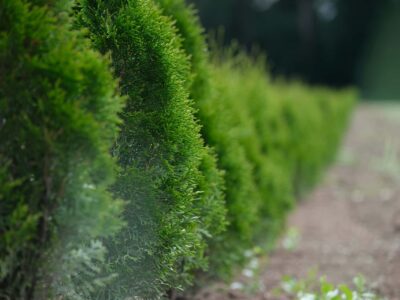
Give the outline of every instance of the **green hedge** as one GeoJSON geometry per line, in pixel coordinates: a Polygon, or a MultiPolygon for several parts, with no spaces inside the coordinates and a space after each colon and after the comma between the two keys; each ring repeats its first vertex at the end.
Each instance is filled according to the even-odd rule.
{"type": "Polygon", "coordinates": [[[282,230],[287,212],[321,177],[323,170],[333,159],[357,95],[351,90],[338,91],[270,78],[263,55],[247,55],[236,47],[225,50],[213,48],[210,55],[195,11],[180,0],[79,0],[74,4],[75,24],[70,23],[68,1],[48,1],[0,0],[0,217],[0,296],[15,299],[126,299],[132,297],[150,299],[171,296],[206,277],[229,277],[237,266],[245,261],[245,251],[257,245],[271,245],[282,230]],[[97,51],[111,57],[112,70],[108,69],[107,61],[97,51]],[[115,95],[116,85],[113,76],[118,80],[121,96],[115,95]],[[91,41],[92,51],[84,38],[83,31],[91,41]]]}
{"type": "Polygon", "coordinates": [[[78,299],[91,289],[96,289],[101,280],[97,265],[104,257],[104,248],[98,239],[115,233],[122,225],[119,215],[121,211],[121,201],[113,199],[107,188],[113,180],[115,165],[109,151],[117,131],[118,113],[122,107],[122,98],[116,95],[116,84],[109,71],[109,62],[91,49],[80,32],[71,31],[68,2],[11,0],[0,0],[0,7],[0,299],[52,299],[57,295],[78,299]]]}
{"type": "MultiPolygon", "coordinates": [[[[217,50],[212,66],[213,72],[212,78],[216,91],[215,97],[209,99],[208,105],[199,107],[211,117],[207,122],[214,125],[210,127],[205,125],[211,138],[210,143],[218,149],[221,166],[233,180],[226,179],[228,195],[230,190],[239,203],[246,206],[247,211],[243,209],[236,210],[236,206],[230,207],[227,196],[229,218],[231,225],[227,234],[227,245],[234,244],[228,248],[241,250],[238,255],[243,254],[243,247],[254,247],[254,245],[270,244],[279,234],[284,224],[286,215],[295,202],[320,179],[321,173],[333,159],[339,142],[346,125],[356,94],[351,90],[334,91],[316,87],[310,88],[300,83],[274,81],[268,78],[263,57],[251,58],[233,48],[226,51],[217,50]],[[237,163],[239,155],[231,156],[232,150],[220,141],[228,136],[237,143],[236,150],[242,147],[244,155],[240,166],[246,161],[252,170],[250,176],[246,175],[248,186],[255,185],[255,192],[244,197],[239,194],[243,189],[237,190],[238,185],[235,176],[237,170],[229,169],[230,165],[237,163]],[[243,232],[238,236],[239,228],[231,226],[238,223],[249,225],[249,243],[242,243],[243,232]]],[[[229,274],[230,270],[235,264],[235,257],[224,256],[226,249],[216,251],[215,256],[227,259],[226,264],[221,271],[229,274]]]]}
{"type": "Polygon", "coordinates": [[[356,95],[352,90],[334,91],[322,88],[310,88],[300,83],[273,81],[269,78],[265,60],[262,55],[255,55],[251,58],[234,46],[229,50],[214,49],[210,58],[200,24],[194,9],[186,6],[184,0],[157,0],[164,13],[175,21],[175,25],[183,40],[183,48],[190,58],[193,81],[192,93],[197,109],[197,115],[202,126],[201,133],[207,144],[215,149],[218,159],[218,166],[225,172],[227,217],[229,224],[227,230],[210,243],[211,273],[224,276],[229,275],[236,264],[243,262],[245,250],[259,243],[270,244],[278,235],[284,223],[285,216],[297,199],[318,180],[323,169],[333,158],[342,134],[345,128],[356,95]]]}
{"type": "Polygon", "coordinates": [[[192,104],[188,96],[190,72],[187,58],[181,50],[181,41],[175,33],[171,21],[163,16],[150,0],[129,1],[80,1],[79,23],[89,29],[94,46],[102,52],[110,52],[116,76],[120,77],[122,93],[128,96],[127,105],[121,115],[123,123],[113,151],[122,169],[112,191],[127,202],[124,217],[129,226],[108,242],[110,271],[118,274],[116,280],[97,296],[109,299],[123,299],[132,295],[140,295],[147,298],[159,297],[169,289],[180,289],[192,280],[193,270],[206,268],[205,255],[206,241],[215,233],[221,231],[224,225],[223,182],[211,150],[203,146],[199,133],[199,127],[194,118],[192,104]]]}
{"type": "Polygon", "coordinates": [[[156,0],[166,16],[172,17],[177,29],[183,40],[182,46],[190,60],[191,66],[192,81],[190,86],[191,96],[194,100],[197,110],[196,114],[202,126],[201,133],[207,145],[216,151],[218,167],[224,171],[226,187],[225,196],[227,211],[227,220],[229,224],[227,230],[210,241],[208,252],[211,263],[210,270],[216,270],[219,275],[229,274],[232,264],[238,263],[243,260],[243,250],[250,246],[252,227],[255,223],[257,207],[254,203],[259,198],[252,173],[252,167],[246,158],[244,150],[232,133],[233,120],[234,116],[230,114],[229,108],[226,109],[227,103],[220,101],[228,98],[221,98],[217,91],[209,59],[209,55],[206,42],[202,34],[202,30],[194,9],[186,6],[185,2],[180,0],[156,0]]]}

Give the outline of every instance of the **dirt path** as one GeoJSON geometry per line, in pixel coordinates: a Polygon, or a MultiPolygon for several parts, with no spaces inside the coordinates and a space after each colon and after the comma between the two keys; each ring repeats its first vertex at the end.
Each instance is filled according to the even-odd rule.
{"type": "Polygon", "coordinates": [[[304,279],[311,269],[315,269],[318,277],[323,275],[334,283],[350,283],[354,276],[362,274],[377,292],[391,300],[400,300],[400,105],[382,105],[362,104],[356,111],[337,163],[333,166],[317,189],[302,202],[289,218],[289,227],[295,228],[299,233],[299,239],[294,248],[289,250],[281,244],[268,258],[268,262],[262,267],[258,276],[245,273],[235,279],[235,284],[228,286],[217,285],[203,292],[199,299],[272,299],[271,290],[279,285],[284,274],[304,279]]]}

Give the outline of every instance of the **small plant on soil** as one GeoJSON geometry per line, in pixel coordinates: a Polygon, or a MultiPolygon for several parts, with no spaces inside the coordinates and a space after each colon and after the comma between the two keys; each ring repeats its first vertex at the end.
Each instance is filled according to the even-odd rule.
{"type": "Polygon", "coordinates": [[[298,229],[294,227],[292,227],[288,229],[284,238],[282,241],[282,245],[284,249],[291,251],[295,250],[297,247],[300,241],[300,233],[298,229]]]}
{"type": "Polygon", "coordinates": [[[263,290],[264,287],[261,276],[261,271],[262,267],[265,263],[266,257],[262,255],[263,253],[263,249],[259,247],[254,247],[253,249],[249,249],[244,252],[244,255],[248,261],[245,267],[242,269],[241,274],[242,275],[239,281],[235,281],[230,284],[230,290],[239,290],[249,295],[253,295],[263,290]]]}
{"type": "Polygon", "coordinates": [[[397,149],[395,141],[391,140],[386,140],[385,143],[384,152],[381,156],[377,157],[373,163],[373,167],[377,170],[395,179],[400,178],[400,166],[399,153],[399,149],[397,149]]]}
{"type": "Polygon", "coordinates": [[[290,299],[307,300],[384,300],[384,299],[372,292],[367,286],[364,277],[358,276],[353,279],[354,289],[347,285],[341,284],[336,286],[333,284],[328,282],[325,277],[321,277],[317,283],[310,277],[303,280],[298,280],[288,276],[283,278],[281,283],[281,287],[276,294],[288,296],[290,299]]]}

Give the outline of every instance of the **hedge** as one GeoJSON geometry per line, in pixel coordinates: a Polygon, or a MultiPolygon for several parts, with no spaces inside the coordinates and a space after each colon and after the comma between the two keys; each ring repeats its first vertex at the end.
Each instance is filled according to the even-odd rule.
{"type": "Polygon", "coordinates": [[[199,134],[199,126],[195,120],[188,89],[190,76],[188,59],[181,50],[181,41],[176,34],[170,20],[162,16],[152,1],[144,0],[129,1],[81,1],[79,7],[79,24],[89,29],[93,45],[103,53],[110,52],[116,76],[120,78],[122,93],[128,97],[127,105],[121,115],[123,123],[113,151],[122,169],[112,191],[127,202],[124,219],[128,224],[127,228],[108,241],[110,271],[118,274],[117,279],[96,296],[105,298],[120,299],[133,295],[139,295],[146,298],[160,297],[169,289],[180,289],[191,280],[194,269],[206,268],[204,257],[206,242],[214,233],[221,231],[224,225],[224,212],[221,174],[216,168],[212,150],[204,146],[199,134]]]}
{"type": "Polygon", "coordinates": [[[218,167],[224,171],[226,187],[225,193],[228,225],[227,231],[215,237],[209,244],[209,255],[211,275],[217,274],[226,277],[230,272],[231,266],[243,260],[243,252],[250,244],[253,220],[256,214],[257,206],[253,204],[259,196],[254,183],[252,172],[252,167],[245,157],[244,149],[231,134],[231,126],[232,122],[229,110],[224,109],[226,104],[219,101],[212,75],[212,70],[209,59],[208,47],[204,38],[201,26],[194,9],[186,6],[185,1],[175,0],[157,0],[165,15],[172,18],[177,29],[183,40],[182,47],[190,59],[192,76],[191,95],[194,100],[197,111],[196,115],[202,125],[201,133],[207,145],[216,151],[218,167]]]}
{"type": "MultiPolygon", "coordinates": [[[[234,48],[227,51],[219,51],[213,59],[213,78],[217,95],[209,100],[208,106],[202,106],[216,124],[208,130],[216,137],[211,142],[218,150],[221,146],[221,136],[227,136],[227,131],[244,151],[244,156],[252,170],[250,183],[254,184],[257,193],[250,199],[244,197],[241,203],[248,200],[247,205],[251,206],[257,213],[245,215],[241,210],[236,211],[228,208],[232,221],[251,224],[250,244],[245,243],[236,235],[237,229],[231,227],[231,243],[238,245],[237,249],[257,245],[270,245],[278,236],[284,224],[285,217],[297,199],[301,199],[304,195],[321,177],[321,173],[334,158],[335,153],[347,123],[356,94],[353,90],[333,91],[318,87],[310,88],[300,83],[275,80],[269,79],[264,60],[262,56],[249,57],[234,48]]],[[[227,148],[219,156],[222,163],[224,158],[230,163],[235,163],[237,159],[233,162],[230,157],[231,150],[227,148]]],[[[222,273],[229,273],[235,264],[234,258],[227,260],[222,273]]],[[[227,191],[237,188],[236,181],[229,185],[227,180],[227,191]]],[[[223,257],[224,251],[215,253],[217,257],[223,257]]],[[[228,175],[231,170],[221,165],[228,175]]]]}
{"type": "Polygon", "coordinates": [[[357,94],[352,90],[335,90],[270,78],[263,55],[248,54],[234,46],[228,49],[214,47],[209,50],[195,11],[181,0],[80,0],[75,3],[73,26],[67,1],[57,0],[50,1],[0,0],[0,217],[0,296],[15,299],[44,299],[54,297],[65,299],[155,299],[174,296],[192,284],[214,276],[228,278],[245,260],[245,251],[257,245],[271,245],[284,227],[286,215],[299,199],[320,180],[324,170],[333,160],[357,94]],[[110,57],[111,69],[102,54],[110,57]]]}
{"type": "Polygon", "coordinates": [[[102,280],[98,271],[98,264],[104,256],[104,248],[99,239],[114,233],[123,225],[119,217],[122,208],[121,201],[114,199],[107,190],[114,177],[115,164],[109,152],[116,133],[119,120],[117,114],[122,107],[123,99],[118,94],[117,85],[109,70],[109,61],[92,50],[80,32],[71,30],[70,11],[67,1],[48,1],[0,0],[0,299],[50,299],[59,296],[81,299],[88,290],[95,289],[102,280]]]}
{"type": "Polygon", "coordinates": [[[243,262],[245,250],[257,244],[271,244],[280,232],[284,224],[285,216],[297,199],[317,182],[323,169],[332,161],[356,96],[352,90],[334,91],[323,88],[310,88],[300,83],[270,80],[264,57],[256,54],[249,56],[235,46],[225,50],[214,45],[210,56],[200,23],[194,9],[185,5],[184,0],[157,0],[164,13],[175,21],[175,25],[183,40],[182,46],[191,60],[191,69],[194,80],[192,95],[198,110],[197,115],[202,126],[202,135],[208,145],[216,150],[219,166],[225,172],[227,216],[229,224],[226,232],[219,236],[216,243],[211,242],[211,269],[214,275],[226,277],[238,263],[243,262]]]}

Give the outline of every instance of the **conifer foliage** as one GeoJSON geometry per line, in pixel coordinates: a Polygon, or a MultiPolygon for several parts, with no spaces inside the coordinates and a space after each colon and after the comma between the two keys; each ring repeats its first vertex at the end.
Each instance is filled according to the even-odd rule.
{"type": "Polygon", "coordinates": [[[122,106],[122,99],[117,94],[117,86],[109,71],[109,62],[91,49],[80,33],[71,29],[69,1],[48,1],[0,0],[0,299],[50,299],[58,295],[70,295],[72,299],[81,299],[87,290],[95,287],[94,282],[97,278],[97,269],[93,266],[101,260],[104,248],[97,239],[115,233],[122,225],[119,215],[121,208],[121,202],[112,198],[107,188],[112,181],[115,167],[114,162],[109,153],[119,122],[117,115],[122,106]]]}
{"type": "Polygon", "coordinates": [[[211,273],[225,276],[230,274],[233,266],[243,261],[243,253],[254,244],[271,243],[278,235],[283,225],[285,216],[294,203],[294,199],[316,182],[322,170],[332,158],[340,138],[337,133],[343,131],[355,94],[348,91],[334,93],[320,88],[310,89],[299,83],[275,82],[270,79],[263,55],[257,54],[250,56],[242,51],[235,45],[228,49],[223,49],[213,41],[210,56],[195,9],[186,5],[184,0],[157,0],[164,13],[175,21],[175,25],[183,40],[183,48],[190,58],[193,81],[192,92],[202,129],[201,133],[207,144],[215,149],[218,159],[218,167],[225,172],[227,219],[229,223],[226,231],[210,242],[211,273]],[[332,96],[341,98],[340,102],[332,100],[332,96]]]}
{"type": "Polygon", "coordinates": [[[213,231],[218,232],[223,227],[224,211],[219,183],[223,181],[215,165],[215,159],[203,145],[193,113],[192,103],[189,99],[190,73],[188,59],[181,50],[181,41],[175,33],[171,20],[163,16],[153,2],[148,0],[132,0],[94,1],[80,1],[79,23],[89,29],[94,46],[103,53],[110,52],[116,76],[121,78],[121,90],[128,98],[127,105],[121,115],[123,123],[113,151],[121,167],[118,179],[112,189],[116,195],[127,202],[124,218],[128,225],[126,229],[108,242],[110,271],[118,273],[118,278],[103,292],[114,299],[137,295],[153,298],[161,295],[169,288],[179,289],[190,281],[192,270],[204,267],[204,256],[205,240],[213,231]]]}
{"type": "Polygon", "coordinates": [[[236,47],[209,50],[195,11],[181,0],[58,0],[0,0],[0,299],[51,299],[96,300],[157,299],[175,295],[190,285],[215,276],[228,277],[236,266],[245,261],[245,251],[257,245],[268,245],[278,237],[288,211],[299,197],[317,182],[323,170],[333,159],[357,95],[351,90],[334,91],[318,87],[308,87],[302,83],[271,80],[262,55],[250,56],[236,47]]]}
{"type": "MultiPolygon", "coordinates": [[[[193,7],[189,6],[182,0],[156,0],[164,14],[174,20],[174,24],[183,40],[182,47],[190,59],[193,82],[191,88],[191,94],[195,102],[198,118],[202,127],[201,133],[208,146],[214,149],[217,155],[218,168],[223,169],[226,186],[225,192],[228,224],[227,229],[215,239],[210,241],[209,257],[212,269],[220,269],[220,274],[227,273],[232,265],[239,262],[243,257],[242,252],[251,245],[252,227],[255,223],[256,212],[258,208],[259,196],[253,177],[253,167],[245,156],[245,152],[243,146],[239,144],[232,127],[237,120],[235,115],[231,114],[229,103],[225,103],[221,100],[233,100],[218,94],[215,78],[212,73],[212,68],[209,55],[209,50],[199,20],[193,7]]],[[[230,92],[228,86],[226,92],[230,92]]]]}

